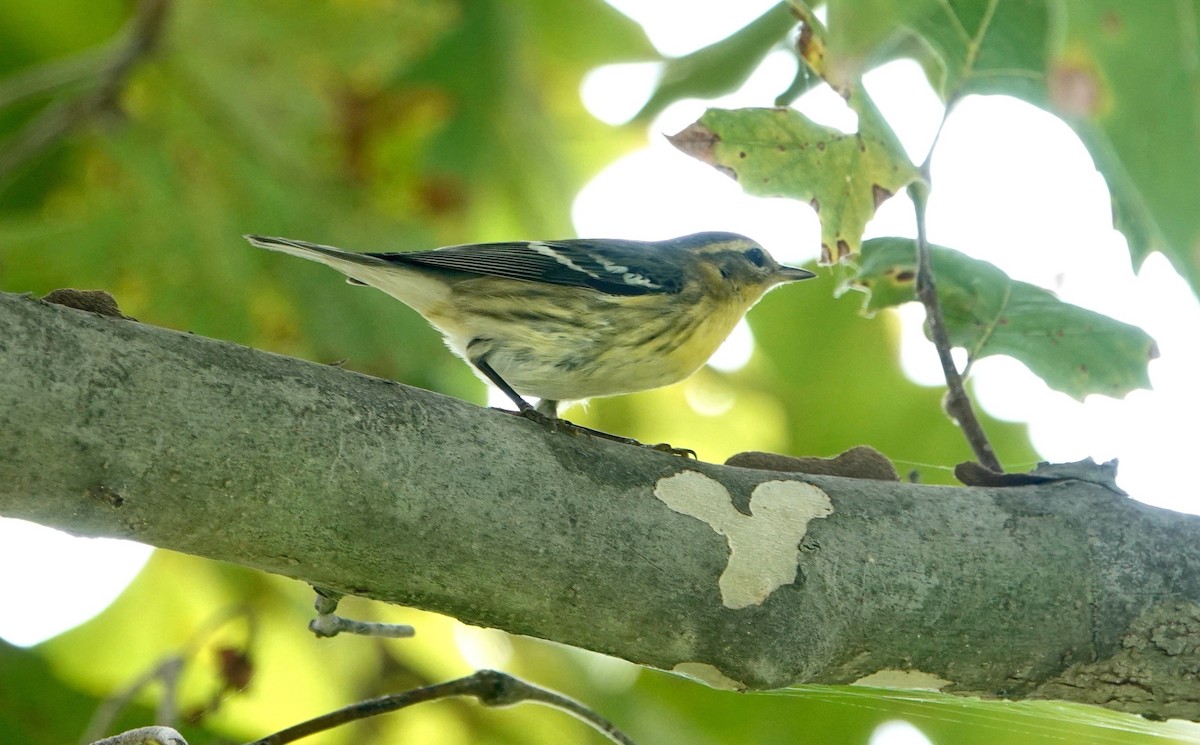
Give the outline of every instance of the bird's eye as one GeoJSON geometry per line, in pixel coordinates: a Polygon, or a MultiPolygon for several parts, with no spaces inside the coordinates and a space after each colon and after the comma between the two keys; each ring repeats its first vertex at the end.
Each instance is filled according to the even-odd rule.
{"type": "Polygon", "coordinates": [[[744,254],[747,259],[757,267],[764,267],[766,263],[766,254],[760,247],[755,247],[747,250],[744,254]]]}

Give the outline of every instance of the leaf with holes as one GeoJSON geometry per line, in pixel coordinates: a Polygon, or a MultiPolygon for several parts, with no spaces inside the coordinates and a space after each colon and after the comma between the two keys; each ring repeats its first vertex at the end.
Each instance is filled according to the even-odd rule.
{"type": "Polygon", "coordinates": [[[674,146],[736,179],[747,193],[767,197],[789,197],[807,202],[819,213],[822,229],[822,262],[830,263],[858,251],[865,226],[881,203],[916,177],[916,171],[890,133],[865,101],[859,102],[860,132],[849,134],[815,123],[793,109],[708,110],[699,120],[669,139],[674,146]]]}
{"type": "MultiPolygon", "coordinates": [[[[1052,388],[1081,400],[1092,392],[1120,398],[1135,388],[1149,388],[1148,361],[1158,356],[1154,340],[1142,329],[1064,302],[1042,288],[1012,279],[996,266],[945,247],[931,246],[938,296],[952,345],[966,349],[971,360],[1002,353],[1021,361],[1052,388]]],[[[865,242],[858,272],[850,281],[852,287],[869,292],[863,308],[869,312],[915,300],[915,247],[912,239],[884,238],[865,242]]]]}

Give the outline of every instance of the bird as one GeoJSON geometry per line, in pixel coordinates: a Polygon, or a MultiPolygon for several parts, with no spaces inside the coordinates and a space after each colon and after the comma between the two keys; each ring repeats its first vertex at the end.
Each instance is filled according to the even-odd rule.
{"type": "Polygon", "coordinates": [[[743,235],[727,232],[705,232],[659,241],[616,239],[537,240],[457,245],[415,252],[359,253],[305,241],[258,235],[243,236],[254,246],[322,263],[344,274],[350,283],[375,287],[415,310],[443,335],[449,348],[474,368],[478,375],[501,390],[526,418],[557,424],[560,403],[633,393],[665,386],[685,379],[701,368],[760,297],[776,286],[816,276],[808,270],[779,264],[761,245],[743,235]],[[525,398],[538,397],[536,407],[525,398]]]}

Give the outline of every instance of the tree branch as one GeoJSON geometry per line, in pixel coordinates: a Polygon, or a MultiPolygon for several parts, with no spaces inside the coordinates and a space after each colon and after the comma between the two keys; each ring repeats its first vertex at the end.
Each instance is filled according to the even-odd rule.
{"type": "Polygon", "coordinates": [[[87,535],[121,537],[286,575],[325,588],[447,613],[465,621],[584,647],[733,687],[775,687],[798,683],[882,683],[899,670],[949,692],[1016,699],[1050,697],[1090,702],[1153,716],[1200,720],[1200,696],[1190,672],[1200,665],[1200,520],[1128,500],[1099,484],[1071,479],[1018,487],[954,488],[753,470],[688,461],[642,448],[547,431],[528,421],[383,380],[128,321],[0,293],[0,513],[87,535]]]}

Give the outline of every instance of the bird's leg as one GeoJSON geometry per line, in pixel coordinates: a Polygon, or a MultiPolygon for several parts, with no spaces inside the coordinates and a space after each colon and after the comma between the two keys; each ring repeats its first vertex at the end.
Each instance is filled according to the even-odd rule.
{"type": "Polygon", "coordinates": [[[485,358],[472,360],[472,363],[518,407],[518,414],[526,418],[553,429],[557,429],[556,422],[565,422],[552,413],[548,414],[537,409],[541,407],[541,401],[537,408],[530,404],[507,383],[487,362],[485,358]]]}
{"type": "Polygon", "coordinates": [[[635,439],[617,435],[575,424],[556,415],[558,402],[548,399],[542,399],[536,407],[530,404],[507,383],[483,358],[471,361],[483,374],[517,405],[519,415],[547,427],[553,431],[562,431],[571,434],[584,434],[625,444],[648,448],[684,457],[696,458],[696,453],[690,449],[673,447],[665,443],[646,445],[635,439]]]}

